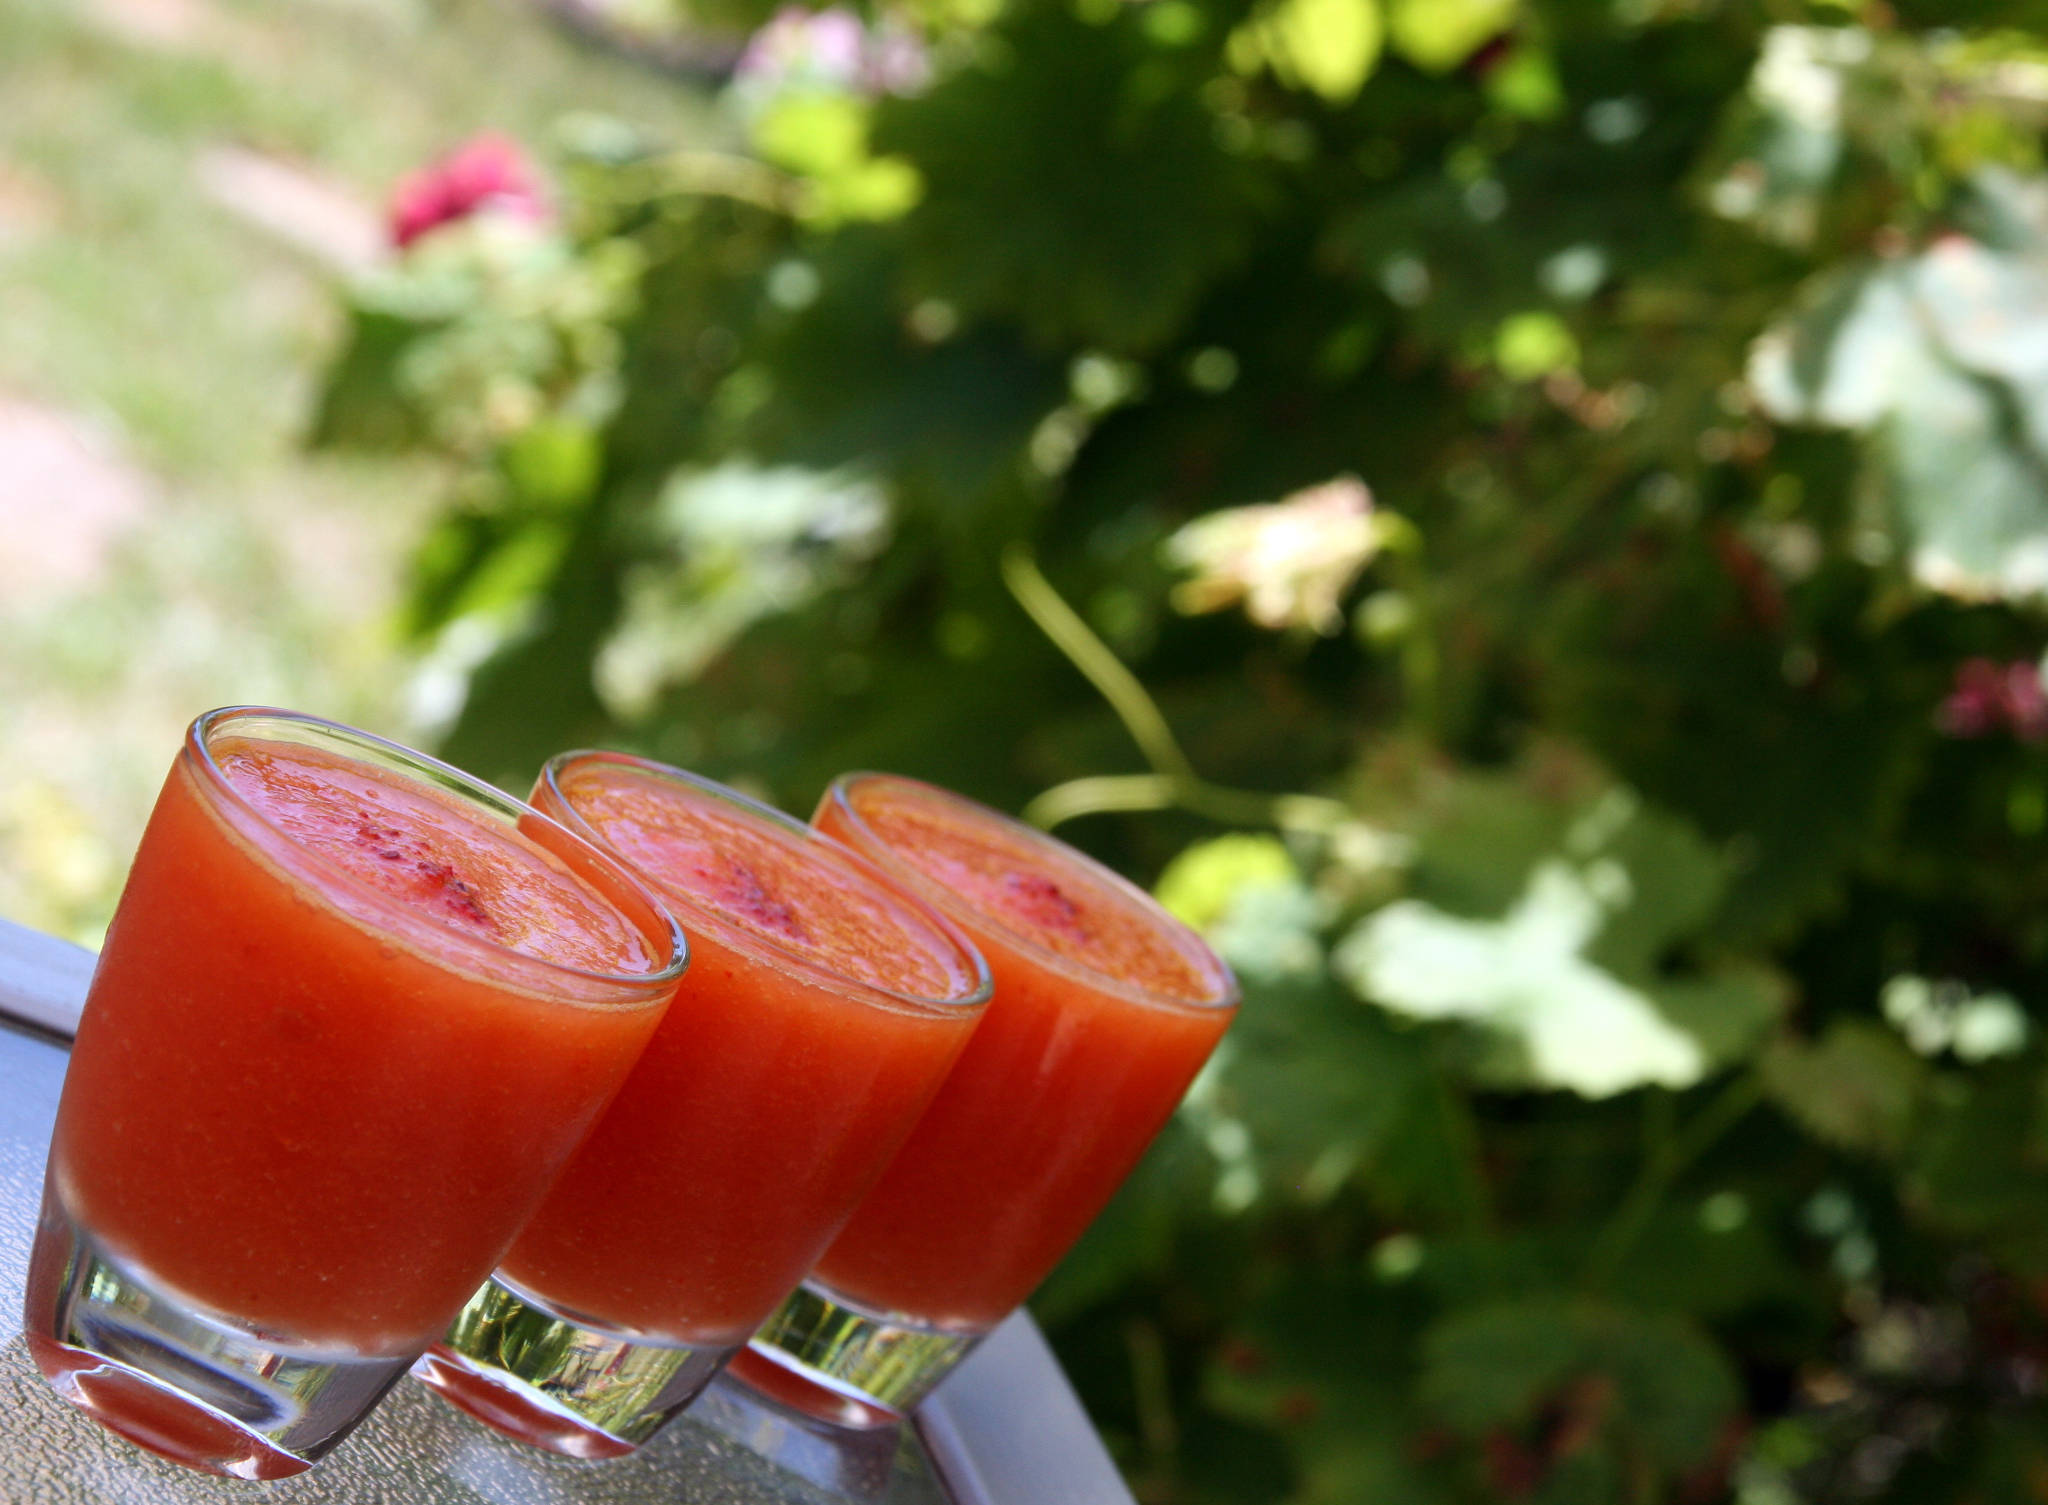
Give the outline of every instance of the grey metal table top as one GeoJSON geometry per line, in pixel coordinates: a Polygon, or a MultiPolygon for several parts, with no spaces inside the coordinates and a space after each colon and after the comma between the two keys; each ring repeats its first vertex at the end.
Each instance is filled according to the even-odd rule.
{"type": "MultiPolygon", "coordinates": [[[[613,1505],[618,1502],[683,1501],[703,1505],[1130,1505],[1130,1497],[1033,1323],[1020,1312],[964,1363],[901,1433],[848,1432],[809,1422],[722,1381],[671,1427],[631,1458],[596,1464],[560,1459],[504,1440],[407,1381],[328,1459],[308,1474],[261,1487],[266,1499],[355,1505],[613,1505]]],[[[189,1472],[107,1434],[50,1392],[25,1350],[20,1314],[45,1157],[65,1065],[65,1046],[92,969],[89,953],[0,921],[0,1502],[16,1505],[159,1505],[253,1499],[252,1485],[189,1472]]]]}

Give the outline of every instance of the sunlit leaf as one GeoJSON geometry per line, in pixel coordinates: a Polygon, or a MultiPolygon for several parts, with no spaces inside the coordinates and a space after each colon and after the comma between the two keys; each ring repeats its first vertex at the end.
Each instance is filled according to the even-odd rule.
{"type": "Polygon", "coordinates": [[[1842,103],[1853,71],[1870,60],[1872,49],[1869,33],[1853,28],[1778,26],[1770,29],[1724,149],[1725,165],[1707,193],[1711,207],[1728,218],[1744,221],[1770,239],[1801,246],[1814,242],[1829,204],[1826,196],[1840,170],[1846,150],[1842,103]]]}
{"type": "Polygon", "coordinates": [[[1265,51],[1283,81],[1300,83],[1333,103],[1342,103],[1355,96],[1373,71],[1382,46],[1382,22],[1378,0],[1280,0],[1257,25],[1265,51]]]}
{"type": "Polygon", "coordinates": [[[1698,1081],[1708,1067],[1705,1054],[1690,1037],[1667,1021],[1649,997],[1587,961],[1583,952],[1604,921],[1603,907],[1580,872],[1554,861],[1532,873],[1527,891],[1500,921],[1454,917],[1419,901],[1401,900],[1369,917],[1347,940],[1337,962],[1363,995],[1413,1019],[1470,1019],[1515,1039],[1527,1056],[1527,1071],[1534,1080],[1597,1098],[1651,1083],[1682,1088],[1698,1081]]]}
{"type": "Polygon", "coordinates": [[[1527,381],[1577,366],[1580,354],[1577,340],[1562,320],[1545,311],[1530,311],[1511,316],[1500,325],[1495,341],[1494,358],[1503,375],[1514,381],[1527,381]]]}
{"type": "Polygon", "coordinates": [[[866,158],[870,104],[857,96],[840,93],[802,93],[778,100],[754,125],[755,146],[767,160],[792,170],[815,176],[828,176],[856,165],[866,158]]]}
{"type": "Polygon", "coordinates": [[[796,609],[843,579],[882,546],[889,512],[876,486],[851,476],[787,467],[770,469],[735,462],[706,470],[678,472],[665,487],[645,525],[649,557],[625,576],[621,620],[598,654],[592,671],[605,705],[625,723],[641,720],[663,692],[696,676],[708,662],[757,620],[796,609]]]}
{"type": "Polygon", "coordinates": [[[846,220],[889,220],[904,214],[917,203],[924,185],[914,166],[900,157],[874,155],[869,144],[871,105],[867,100],[843,93],[792,94],[775,102],[754,125],[755,146],[766,159],[808,178],[810,191],[800,210],[806,219],[827,225],[846,220]]]}
{"type": "Polygon", "coordinates": [[[1503,61],[1489,72],[1486,78],[1487,95],[1497,107],[1522,118],[1535,121],[1547,121],[1557,118],[1566,107],[1567,99],[1553,57],[1539,46],[1524,44],[1515,47],[1503,61]]]}
{"type": "Polygon", "coordinates": [[[1738,967],[1694,976],[1667,976],[1659,969],[1662,950],[1711,916],[1725,880],[1722,865],[1695,836],[1620,788],[1571,801],[1538,799],[1506,782],[1474,779],[1453,787],[1446,810],[1418,831],[1417,894],[1374,911],[1353,929],[1333,956],[1333,966],[1362,996],[1406,1018],[1471,1023],[1497,1046],[1481,1067],[1489,1080],[1566,1088],[1594,1098],[1646,1085],[1686,1087],[1747,1046],[1780,1005],[1781,993],[1767,973],[1738,967]]]}
{"type": "Polygon", "coordinates": [[[2004,250],[1959,236],[1947,237],[1910,261],[1872,264],[1827,275],[1810,292],[1806,310],[1758,341],[1750,378],[1769,409],[1782,419],[1871,432],[1905,552],[1918,579],[1935,590],[1967,599],[2048,597],[2048,355],[2048,216],[2039,215],[2038,194],[2004,176],[1986,175],[1982,193],[2005,208],[2005,233],[2027,235],[2023,246],[2004,250]]]}
{"type": "Polygon", "coordinates": [[[1174,914],[1197,929],[1206,929],[1223,918],[1243,888],[1298,885],[1300,871],[1278,838],[1245,833],[1218,837],[1186,849],[1166,868],[1155,887],[1156,896],[1174,914]]]}
{"type": "Polygon", "coordinates": [[[1857,429],[1870,428],[1893,410],[1928,359],[1924,337],[1917,323],[1908,280],[1896,269],[1864,267],[1831,273],[1807,290],[1803,314],[1774,328],[1756,343],[1749,370],[1750,382],[1769,411],[1781,420],[1857,429]]]}
{"type": "Polygon", "coordinates": [[[1459,65],[1483,45],[1508,29],[1519,10],[1519,0],[1391,0],[1387,26],[1391,46],[1410,62],[1428,72],[1441,73],[1459,65]]]}
{"type": "Polygon", "coordinates": [[[601,459],[600,440],[590,425],[565,418],[547,417],[533,424],[506,443],[499,460],[516,501],[531,508],[558,511],[573,508],[586,501],[596,483],[601,459]]]}

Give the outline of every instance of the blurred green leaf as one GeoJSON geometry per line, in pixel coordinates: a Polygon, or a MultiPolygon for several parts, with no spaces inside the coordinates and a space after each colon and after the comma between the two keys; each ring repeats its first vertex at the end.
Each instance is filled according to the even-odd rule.
{"type": "Polygon", "coordinates": [[[1041,343],[1069,341],[1136,353],[1161,346],[1212,280],[1242,259],[1253,230],[1254,183],[1219,147],[1208,115],[1191,94],[1172,88],[1160,57],[1131,14],[1093,28],[1064,7],[1026,7],[1013,11],[992,37],[982,60],[950,77],[914,104],[889,105],[881,113],[876,145],[912,161],[927,183],[926,197],[906,221],[908,269],[918,296],[943,299],[963,315],[1013,319],[1041,343]]]}
{"type": "Polygon", "coordinates": [[[590,669],[618,610],[618,586],[599,514],[586,513],[563,548],[539,596],[539,610],[471,677],[459,719],[440,750],[446,758],[523,797],[546,759],[567,747],[601,743],[607,722],[590,669]],[[534,715],[540,704],[549,708],[545,718],[534,715]]]}
{"type": "Polygon", "coordinates": [[[1417,1040],[1396,1030],[1376,1014],[1320,979],[1312,982],[1251,983],[1213,1086],[1213,1101],[1249,1131],[1253,1153],[1268,1188],[1292,1201],[1325,1201],[1360,1171],[1374,1179],[1385,1162],[1403,1152],[1398,1140],[1428,1083],[1428,1064],[1417,1040]]]}
{"type": "Polygon", "coordinates": [[[1678,1311],[1703,1320],[1725,1319],[1769,1301],[1796,1301],[1806,1294],[1799,1272],[1766,1219],[1766,1212],[1737,1192],[1720,1192],[1703,1199],[1677,1200],[1649,1222],[1613,1277],[1616,1298],[1639,1308],[1678,1311]]]}
{"type": "Polygon", "coordinates": [[[525,429],[506,444],[498,458],[514,499],[523,506],[546,511],[570,510],[588,500],[597,482],[601,463],[601,450],[598,436],[588,424],[565,418],[544,418],[525,429]]]}
{"type": "Polygon", "coordinates": [[[792,94],[774,102],[754,127],[755,146],[768,161],[808,178],[813,195],[802,211],[804,218],[828,225],[844,220],[889,220],[906,213],[918,201],[922,186],[915,169],[902,159],[874,156],[869,147],[871,106],[864,100],[847,94],[792,94]]]}
{"type": "Polygon", "coordinates": [[[731,463],[702,470],[682,470],[671,476],[641,524],[642,559],[623,576],[621,613],[593,667],[600,694],[620,723],[643,720],[663,695],[692,679],[758,620],[795,610],[843,582],[883,546],[889,523],[888,508],[877,486],[852,475],[731,463]]]}
{"type": "Polygon", "coordinates": [[[1415,1312],[1405,1295],[1352,1274],[1310,1268],[1288,1272],[1257,1293],[1226,1341],[1223,1356],[1204,1374],[1204,1394],[1218,1410],[1278,1429],[1301,1462],[1303,1481],[1286,1505],[1346,1505],[1363,1500],[1399,1505],[1430,1505],[1451,1499],[1414,1460],[1405,1425],[1411,1377],[1405,1357],[1411,1351],[1415,1312]]]}
{"type": "MultiPolygon", "coordinates": [[[[1718,941],[1741,947],[1781,936],[1838,897],[1844,882],[1883,849],[1933,739],[1931,686],[1864,629],[1879,585],[1853,563],[1825,565],[1798,589],[1782,579],[1766,557],[1739,535],[1713,531],[1674,542],[1640,535],[1646,567],[1590,573],[1557,589],[1545,604],[1548,633],[1540,692],[1548,713],[1611,761],[1631,783],[1727,846],[1727,887],[1710,929],[1718,941]]],[[[1814,456],[1817,472],[1838,462],[1840,451],[1823,445],[1814,456]]]]}
{"type": "Polygon", "coordinates": [[[1513,315],[1502,323],[1496,336],[1494,358],[1503,375],[1514,381],[1530,381],[1555,372],[1573,369],[1581,358],[1578,345],[1567,326],[1554,315],[1540,310],[1513,315]]]}
{"type": "Polygon", "coordinates": [[[1390,0],[1387,26],[1390,45],[1407,60],[1427,72],[1442,73],[1456,67],[1486,43],[1510,29],[1520,8],[1519,0],[1390,0]]]}
{"type": "Polygon", "coordinates": [[[1759,1060],[1764,1082],[1777,1105],[1810,1132],[1826,1142],[1845,1149],[1884,1156],[1896,1155],[1905,1147],[1928,1082],[1928,1068],[1895,1034],[1879,1025],[1851,1018],[1834,1021],[1817,1042],[1807,1043],[1786,1036],[1774,1042],[1759,1060]]]}
{"type": "Polygon", "coordinates": [[[1718,213],[1745,222],[1764,236],[1795,246],[1808,246],[1818,237],[1831,206],[1828,195],[1842,169],[1849,148],[1843,103],[1857,70],[1870,64],[1873,50],[1869,34],[1858,29],[1815,26],[1779,26],[1769,33],[1743,99],[1733,111],[1723,149],[1725,166],[1709,190],[1709,202],[1718,213]]]}
{"type": "Polygon", "coordinates": [[[1611,1446],[1641,1449],[1667,1474],[1699,1467],[1713,1454],[1721,1428],[1734,1418],[1741,1401],[1740,1384],[1726,1357],[1710,1339],[1679,1318],[1578,1302],[1531,1301],[1465,1310],[1438,1323],[1424,1339],[1420,1392],[1424,1404],[1466,1435],[1533,1425],[1541,1408],[1577,1386],[1576,1403],[1589,1427],[1611,1446]]]}
{"type": "Polygon", "coordinates": [[[1250,887],[1291,887],[1299,885],[1299,872],[1283,843],[1269,835],[1233,834],[1203,842],[1180,853],[1161,875],[1155,887],[1156,895],[1169,911],[1198,930],[1207,929],[1225,917],[1241,890],[1250,887]]]}
{"type": "Polygon", "coordinates": [[[1566,1088],[1594,1098],[1653,1083],[1682,1088],[1700,1080],[1716,1063],[1741,1055],[1782,1002],[1778,985],[1758,969],[1728,969],[1688,978],[1664,973],[1664,951],[1700,928],[1714,911],[1725,881],[1724,865],[1695,835],[1617,786],[1565,800],[1532,795],[1505,781],[1470,779],[1449,786],[1443,814],[1419,829],[1414,894],[1370,914],[1350,932],[1332,959],[1337,972],[1362,996],[1411,1019],[1470,1021],[1495,1047],[1480,1066],[1487,1081],[1566,1088]],[[1470,800],[1493,817],[1476,821],[1459,807],[1470,800]]]}
{"type": "Polygon", "coordinates": [[[1280,0],[1254,23],[1260,46],[1284,82],[1305,86],[1330,102],[1340,104],[1355,96],[1373,71],[1382,46],[1383,24],[1378,0],[1280,0]]]}
{"type": "Polygon", "coordinates": [[[1486,78],[1487,94],[1496,106],[1515,116],[1535,121],[1548,121],[1556,118],[1564,111],[1567,101],[1553,58],[1540,47],[1523,42],[1515,47],[1501,63],[1490,71],[1486,78]]]}
{"type": "Polygon", "coordinates": [[[1990,1245],[2005,1263],[2033,1277],[2048,1276],[2048,1084],[2037,1063],[2006,1065],[1971,1074],[1944,1074],[1933,1081],[1921,1127],[1908,1158],[1903,1188],[1910,1207],[1937,1226],[1990,1245]]]}
{"type": "MultiPolygon", "coordinates": [[[[953,516],[975,515],[1015,486],[1020,451],[1063,396],[1067,376],[1057,363],[1022,348],[1014,337],[988,332],[954,333],[934,342],[914,328],[920,307],[927,318],[958,319],[950,305],[906,304],[894,234],[880,226],[843,228],[827,245],[805,247],[816,281],[815,299],[796,317],[770,317],[757,334],[757,357],[773,400],[735,426],[734,447],[759,459],[824,469],[888,467],[898,481],[898,506],[924,504],[953,516]]],[[[709,327],[728,327],[714,316],[709,327]]]]}
{"type": "Polygon", "coordinates": [[[347,337],[326,375],[308,437],[314,447],[371,450],[401,450],[417,446],[427,436],[428,422],[404,397],[396,377],[398,361],[421,332],[414,320],[368,307],[352,310],[347,337]]]}
{"type": "Polygon", "coordinates": [[[1964,599],[2041,598],[2048,590],[2048,362],[2048,204],[2041,187],[1989,169],[1974,184],[1977,201],[2001,229],[1999,246],[1951,234],[1909,261],[1868,264],[1825,274],[1808,293],[1806,310],[1758,341],[1750,377],[1776,417],[1874,432],[1903,553],[1923,584],[1964,599]]]}

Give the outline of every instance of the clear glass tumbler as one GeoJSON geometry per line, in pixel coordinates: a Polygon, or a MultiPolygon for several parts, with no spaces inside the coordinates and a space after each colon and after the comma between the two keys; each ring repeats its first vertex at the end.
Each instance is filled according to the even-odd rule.
{"type": "Polygon", "coordinates": [[[690,932],[695,959],[671,1012],[617,1098],[485,1287],[414,1371],[452,1402],[517,1439],[574,1457],[614,1457],[636,1448],[693,1399],[810,1267],[901,1143],[969,1038],[990,993],[987,968],[971,944],[939,915],[887,882],[869,862],[803,823],[706,779],[620,753],[576,753],[552,760],[533,793],[534,803],[623,857],[649,878],[690,932]]]}
{"type": "Polygon", "coordinates": [[[26,1329],[34,1359],[57,1391],[111,1429],[190,1466],[251,1479],[298,1473],[338,1442],[441,1331],[495,1264],[646,1046],[687,964],[686,942],[671,915],[627,868],[557,823],[446,765],[359,731],[305,715],[227,707],[193,723],[148,824],[88,993],[56,1123],[28,1283],[26,1329]]]}
{"type": "Polygon", "coordinates": [[[1230,971],[1198,937],[1142,891],[1060,841],[958,795],[912,780],[878,773],[844,776],[828,790],[812,823],[871,859],[907,892],[923,897],[965,931],[989,961],[995,992],[983,1022],[908,1141],[808,1277],[754,1338],[733,1372],[781,1402],[849,1426],[891,1423],[910,1410],[1045,1277],[1105,1204],[1167,1120],[1234,1015],[1239,993],[1230,971]]]}

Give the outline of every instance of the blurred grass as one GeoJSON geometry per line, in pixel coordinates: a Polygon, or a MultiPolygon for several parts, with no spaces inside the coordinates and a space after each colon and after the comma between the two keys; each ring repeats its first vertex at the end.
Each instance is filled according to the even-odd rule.
{"type": "MultiPolygon", "coordinates": [[[[0,401],[72,414],[145,482],[144,514],[113,541],[90,580],[0,598],[0,916],[95,943],[183,724],[207,706],[243,700],[288,704],[403,735],[406,661],[389,628],[407,549],[433,509],[437,476],[417,463],[368,464],[302,456],[298,444],[315,376],[337,330],[333,273],[315,256],[225,209],[202,187],[201,164],[225,148],[261,153],[380,210],[392,180],[480,129],[503,130],[537,146],[564,112],[597,108],[671,140],[707,132],[709,111],[689,90],[575,42],[515,0],[74,0],[5,0],[0,22],[0,401]]],[[[35,554],[50,530],[79,525],[66,496],[29,497],[0,445],[0,552],[35,554]]]]}

